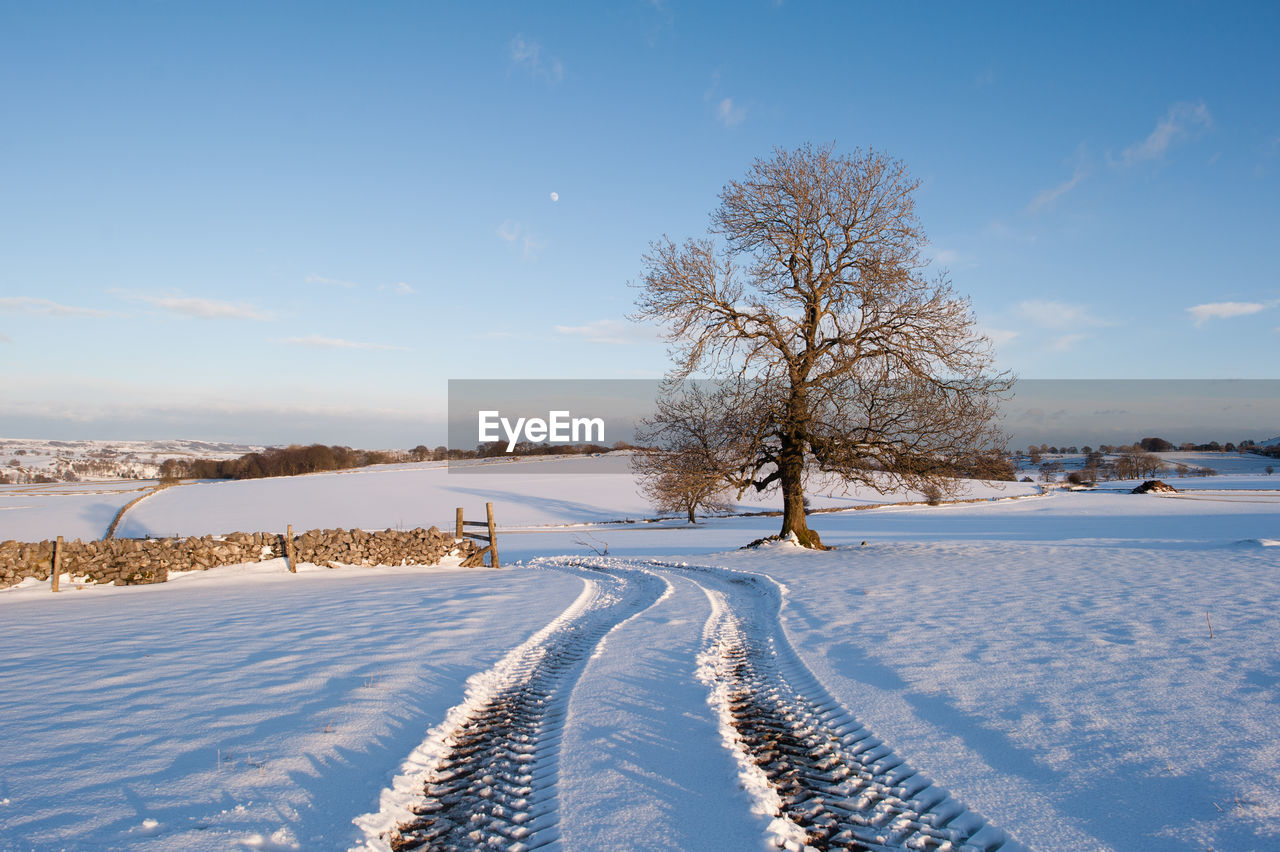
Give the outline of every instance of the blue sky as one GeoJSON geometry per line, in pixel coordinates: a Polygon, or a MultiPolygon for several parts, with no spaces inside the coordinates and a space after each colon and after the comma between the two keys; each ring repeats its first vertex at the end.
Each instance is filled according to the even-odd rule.
{"type": "Polygon", "coordinates": [[[370,447],[442,443],[448,378],[631,378],[660,376],[668,359],[652,332],[628,324],[640,256],[651,239],[702,234],[721,187],[775,147],[828,142],[843,150],[872,147],[903,159],[923,182],[916,201],[933,253],[997,344],[1001,365],[1032,379],[1275,378],[1280,339],[1280,283],[1274,258],[1280,227],[1280,5],[1269,3],[1044,4],[736,3],[15,3],[0,4],[0,436],[76,438],[192,437],[274,443],[317,440],[370,447]]]}

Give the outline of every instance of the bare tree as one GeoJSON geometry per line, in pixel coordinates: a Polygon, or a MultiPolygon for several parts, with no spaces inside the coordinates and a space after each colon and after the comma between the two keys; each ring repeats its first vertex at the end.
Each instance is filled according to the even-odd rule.
{"type": "Polygon", "coordinates": [[[1136,445],[1123,451],[1115,463],[1115,471],[1118,479],[1132,479],[1156,475],[1165,464],[1157,455],[1142,450],[1140,446],[1136,445]]]}
{"type": "Polygon", "coordinates": [[[922,250],[927,242],[914,213],[913,191],[918,187],[902,163],[873,152],[844,156],[808,145],[755,161],[743,180],[730,182],[721,193],[708,237],[676,243],[664,236],[645,256],[635,319],[665,323],[675,362],[670,382],[697,375],[723,380],[728,391],[723,412],[738,419],[737,437],[724,471],[738,489],[781,487],[784,507],[781,535],[794,534],[803,546],[822,547],[819,536],[807,527],[804,506],[804,476],[811,469],[881,489],[935,485],[950,493],[955,490],[949,477],[972,458],[1004,445],[995,423],[997,396],[1010,388],[1010,376],[993,371],[990,342],[977,332],[968,302],[954,295],[945,274],[927,278],[922,250]]]}
{"type": "Polygon", "coordinates": [[[725,474],[726,460],[731,457],[727,450],[731,434],[721,412],[716,411],[717,391],[709,395],[696,384],[688,384],[680,394],[672,394],[659,400],[656,414],[642,422],[637,430],[637,441],[644,445],[632,455],[632,466],[639,479],[643,495],[661,512],[684,512],[691,524],[696,523],[696,511],[728,511],[733,505],[724,495],[730,484],[725,474]]]}

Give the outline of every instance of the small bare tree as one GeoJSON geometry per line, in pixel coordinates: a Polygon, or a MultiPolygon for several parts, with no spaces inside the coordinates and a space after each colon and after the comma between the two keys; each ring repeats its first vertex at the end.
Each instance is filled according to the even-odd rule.
{"type": "Polygon", "coordinates": [[[755,161],[742,181],[732,181],[722,190],[707,239],[657,240],[645,256],[635,319],[665,323],[676,362],[669,381],[699,375],[722,380],[727,391],[718,410],[736,423],[733,442],[719,461],[737,488],[781,488],[784,506],[781,535],[794,533],[802,546],[822,548],[819,536],[807,527],[804,505],[805,472],[816,470],[879,489],[933,485],[953,492],[952,476],[976,455],[985,455],[1004,444],[995,422],[997,396],[1011,387],[1010,376],[993,371],[990,342],[978,333],[967,302],[954,295],[945,276],[927,278],[922,250],[927,241],[914,215],[914,181],[901,163],[873,152],[843,156],[806,146],[755,161]]]}
{"type": "Polygon", "coordinates": [[[709,396],[696,384],[690,384],[679,395],[673,394],[660,399],[654,416],[643,421],[637,431],[637,439],[643,446],[632,455],[632,466],[639,479],[642,493],[659,512],[683,512],[691,524],[696,523],[696,511],[728,511],[733,505],[724,495],[729,486],[725,473],[729,432],[722,416],[715,409],[715,395],[709,396]]]}

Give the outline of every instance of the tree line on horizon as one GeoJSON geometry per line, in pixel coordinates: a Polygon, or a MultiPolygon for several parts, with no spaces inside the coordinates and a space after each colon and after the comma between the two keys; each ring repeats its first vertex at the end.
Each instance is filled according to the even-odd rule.
{"type": "MultiPolygon", "coordinates": [[[[1145,452],[1155,453],[1179,451],[1184,452],[1199,452],[1252,453],[1280,458],[1280,445],[1270,446],[1259,445],[1251,439],[1243,440],[1237,444],[1229,441],[1221,444],[1215,440],[1205,443],[1184,442],[1176,445],[1165,439],[1158,437],[1144,437],[1130,445],[1118,445],[1102,444],[1097,447],[1097,451],[1106,454],[1119,454],[1136,447],[1145,452]]],[[[1026,455],[1033,456],[1049,454],[1090,454],[1095,449],[1087,445],[1081,447],[1064,445],[1060,447],[1043,443],[1028,445],[1026,455]]]]}
{"type": "Polygon", "coordinates": [[[167,459],[160,466],[161,481],[175,481],[181,479],[223,479],[238,480],[297,475],[393,463],[479,459],[506,456],[564,455],[598,453],[630,448],[629,444],[619,441],[611,447],[595,444],[537,444],[520,441],[509,454],[503,441],[480,444],[473,450],[453,449],[438,445],[433,449],[421,444],[408,451],[390,450],[364,450],[338,445],[315,444],[268,448],[262,451],[248,453],[233,459],[167,459]]]}

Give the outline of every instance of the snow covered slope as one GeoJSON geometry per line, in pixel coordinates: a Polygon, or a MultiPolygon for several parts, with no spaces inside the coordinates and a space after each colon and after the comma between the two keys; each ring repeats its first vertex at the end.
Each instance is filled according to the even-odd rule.
{"type": "MultiPolygon", "coordinates": [[[[600,580],[594,600],[617,611],[601,624],[575,621],[593,569],[562,559],[498,570],[345,569],[287,574],[279,563],[189,575],[155,587],[71,589],[54,596],[41,583],[0,593],[0,715],[11,734],[0,739],[0,848],[339,848],[380,844],[378,814],[431,800],[404,798],[460,754],[444,750],[451,724],[493,703],[539,695],[514,689],[546,659],[566,666],[547,673],[549,713],[533,715],[527,802],[520,773],[478,772],[474,795],[502,793],[509,818],[477,821],[481,839],[528,827],[547,848],[755,848],[823,826],[854,832],[842,809],[882,813],[910,839],[946,829],[987,848],[1069,850],[1272,849],[1280,835],[1280,492],[1216,492],[1164,497],[1093,492],[938,507],[899,506],[812,516],[811,523],[836,550],[818,553],[777,545],[746,552],[734,548],[777,529],[775,517],[714,519],[696,528],[677,523],[506,531],[503,561],[569,553],[623,576],[647,571],[664,584],[633,595],[600,580]],[[747,723],[758,714],[808,750],[807,788],[796,791],[747,723]],[[590,626],[595,644],[553,644],[577,625],[590,626]],[[832,765],[856,769],[857,782],[828,773],[832,765]]],[[[600,476],[487,482],[410,468],[270,481],[279,490],[309,481],[361,483],[362,501],[387,507],[432,493],[450,509],[463,487],[507,492],[512,516],[557,523],[613,515],[623,495],[600,476]],[[370,483],[418,483],[384,499],[370,483]]],[[[171,503],[165,521],[198,529],[226,504],[201,494],[254,495],[232,485],[190,486],[186,517],[171,503]]],[[[338,490],[290,492],[318,514],[338,490]]],[[[491,753],[498,762],[525,750],[500,745],[491,753]]]]}

